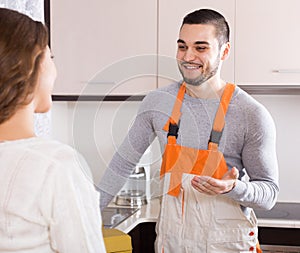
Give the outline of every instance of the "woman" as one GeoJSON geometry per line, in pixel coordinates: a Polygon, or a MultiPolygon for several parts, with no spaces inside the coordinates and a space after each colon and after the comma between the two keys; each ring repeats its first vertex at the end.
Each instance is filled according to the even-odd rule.
{"type": "Polygon", "coordinates": [[[101,218],[99,208],[99,197],[92,184],[83,173],[84,160],[80,162],[80,156],[70,147],[57,142],[36,137],[34,133],[34,113],[47,112],[51,106],[51,93],[56,75],[56,70],[48,45],[48,34],[45,26],[16,11],[0,8],[0,239],[0,252],[44,252],[73,252],[105,252],[101,228],[101,218]]]}

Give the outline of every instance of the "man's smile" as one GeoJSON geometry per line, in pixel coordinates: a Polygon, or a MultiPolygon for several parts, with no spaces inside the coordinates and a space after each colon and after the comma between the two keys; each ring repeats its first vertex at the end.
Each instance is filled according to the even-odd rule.
{"type": "Polygon", "coordinates": [[[186,69],[190,70],[194,70],[198,69],[202,67],[202,65],[198,64],[185,63],[181,63],[181,67],[182,66],[186,69]]]}

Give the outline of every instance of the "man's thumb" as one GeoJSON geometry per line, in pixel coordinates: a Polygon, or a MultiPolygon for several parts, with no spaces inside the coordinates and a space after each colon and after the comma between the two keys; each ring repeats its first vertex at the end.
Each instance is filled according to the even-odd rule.
{"type": "Polygon", "coordinates": [[[231,178],[236,179],[239,177],[239,172],[236,167],[233,167],[230,172],[230,174],[231,178]]]}

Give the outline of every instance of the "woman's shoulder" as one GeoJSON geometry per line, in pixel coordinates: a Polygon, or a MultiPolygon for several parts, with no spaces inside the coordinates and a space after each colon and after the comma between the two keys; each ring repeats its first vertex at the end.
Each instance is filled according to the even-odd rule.
{"type": "MultiPolygon", "coordinates": [[[[19,144],[23,144],[23,148],[28,152],[34,154],[32,155],[41,156],[49,159],[53,159],[58,156],[63,156],[63,155],[67,156],[72,155],[76,152],[72,147],[59,141],[47,138],[37,137],[25,142],[19,144]]],[[[22,146],[19,147],[22,148],[22,146]]]]}
{"type": "Polygon", "coordinates": [[[78,159],[79,153],[75,149],[68,145],[63,143],[56,140],[46,138],[38,137],[23,139],[21,140],[11,141],[4,143],[3,147],[6,153],[9,154],[15,153],[17,157],[21,158],[25,161],[35,161],[36,164],[41,164],[45,168],[50,166],[53,167],[61,167],[62,164],[71,163],[75,164],[78,159]]]}
{"type": "Polygon", "coordinates": [[[52,171],[51,173],[63,175],[70,175],[73,177],[76,175],[81,177],[84,174],[90,178],[92,175],[89,167],[86,161],[82,155],[75,149],[69,145],[63,143],[59,141],[50,139],[37,138],[37,140],[32,144],[30,148],[31,154],[35,156],[38,160],[44,160],[44,164],[52,171]]]}

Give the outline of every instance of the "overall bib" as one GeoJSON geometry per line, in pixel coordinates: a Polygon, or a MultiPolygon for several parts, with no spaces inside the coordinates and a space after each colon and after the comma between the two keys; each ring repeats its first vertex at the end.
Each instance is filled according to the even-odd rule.
{"type": "Polygon", "coordinates": [[[211,134],[207,150],[200,150],[178,145],[177,141],[181,112],[180,112],[186,88],[184,82],[180,88],[173,109],[172,114],[163,129],[168,132],[168,142],[166,145],[161,168],[161,177],[164,187],[164,194],[162,198],[160,217],[157,227],[156,253],[205,253],[248,252],[261,252],[255,247],[258,245],[257,236],[257,220],[252,209],[248,217],[244,215],[239,204],[232,200],[222,195],[210,196],[199,192],[192,188],[191,183],[192,178],[196,175],[202,175],[211,176],[215,178],[221,179],[228,170],[223,154],[218,149],[218,145],[220,141],[225,123],[225,116],[233,93],[235,89],[235,85],[231,84],[227,84],[222,95],[220,103],[215,117],[211,134]]]}

